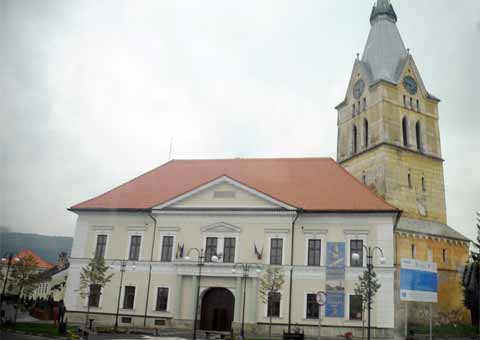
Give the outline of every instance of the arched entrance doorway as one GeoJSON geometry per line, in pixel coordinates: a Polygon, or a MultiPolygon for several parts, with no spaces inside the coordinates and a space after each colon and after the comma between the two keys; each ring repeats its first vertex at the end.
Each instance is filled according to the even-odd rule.
{"type": "Polygon", "coordinates": [[[228,289],[222,288],[212,288],[206,291],[202,299],[200,328],[204,330],[227,331],[231,330],[234,313],[234,309],[235,299],[232,293],[228,289]]]}

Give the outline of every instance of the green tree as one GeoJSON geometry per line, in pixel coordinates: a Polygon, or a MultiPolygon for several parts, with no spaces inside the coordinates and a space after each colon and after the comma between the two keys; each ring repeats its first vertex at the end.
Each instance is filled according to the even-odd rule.
{"type": "Polygon", "coordinates": [[[477,327],[477,333],[480,334],[480,213],[477,211],[477,242],[472,242],[475,249],[471,251],[471,256],[469,261],[464,268],[462,279],[462,284],[464,288],[464,304],[470,311],[472,325],[477,327]]]}
{"type": "Polygon", "coordinates": [[[92,305],[93,299],[97,299],[101,296],[96,296],[91,287],[95,285],[99,287],[99,294],[101,294],[102,289],[109,283],[113,275],[114,274],[107,274],[108,269],[109,271],[109,266],[106,265],[103,257],[95,257],[90,260],[87,266],[83,267],[80,276],[80,286],[78,290],[79,294],[83,299],[87,299],[87,311],[85,323],[85,327],[87,328],[90,309],[92,305]]]}
{"type": "Polygon", "coordinates": [[[358,281],[355,285],[354,291],[355,295],[361,296],[362,304],[362,338],[364,337],[365,321],[365,312],[368,307],[369,298],[371,304],[373,304],[373,300],[376,294],[381,287],[381,285],[378,280],[376,274],[372,269],[371,273],[371,277],[367,269],[363,274],[359,276],[358,281]],[[369,283],[370,284],[371,292],[369,296],[369,283]]]}
{"type": "MultiPolygon", "coordinates": [[[[269,305],[267,310],[271,310],[272,299],[269,299],[269,295],[272,293],[277,293],[283,286],[285,282],[284,273],[281,267],[271,266],[270,265],[260,278],[260,284],[259,291],[262,302],[269,305]]],[[[270,312],[269,319],[269,339],[271,339],[272,318],[272,314],[270,312]]]]}

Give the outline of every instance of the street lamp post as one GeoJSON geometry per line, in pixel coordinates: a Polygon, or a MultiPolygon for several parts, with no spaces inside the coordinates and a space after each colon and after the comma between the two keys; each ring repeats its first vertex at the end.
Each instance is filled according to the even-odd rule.
{"type": "MultiPolygon", "coordinates": [[[[116,332],[118,327],[118,322],[120,305],[121,293],[122,289],[123,279],[124,274],[128,261],[124,259],[120,260],[119,259],[120,265],[120,271],[121,273],[120,278],[120,282],[118,295],[117,304],[116,315],[114,329],[116,332]]],[[[135,270],[135,263],[133,266],[133,270],[135,270]]]]}
{"type": "Polygon", "coordinates": [[[246,284],[249,273],[250,267],[255,266],[258,274],[261,270],[261,266],[257,264],[241,263],[236,263],[233,268],[231,272],[235,273],[237,267],[241,267],[243,272],[242,275],[244,282],[243,294],[242,315],[241,332],[240,334],[242,339],[244,339],[244,326],[245,316],[246,294],[246,284]]]}
{"type": "MultiPolygon", "coordinates": [[[[198,281],[197,289],[196,294],[196,300],[194,318],[193,336],[193,340],[196,340],[197,323],[198,313],[199,298],[202,273],[202,268],[205,262],[205,258],[204,249],[192,248],[188,250],[187,255],[184,260],[190,260],[190,255],[193,251],[197,253],[197,264],[199,268],[198,281]]],[[[218,259],[217,255],[213,255],[211,259],[212,259],[213,263],[218,261],[218,259]]]]}
{"type": "Polygon", "coordinates": [[[9,253],[5,259],[5,257],[1,259],[2,263],[8,262],[7,263],[7,269],[3,286],[2,291],[0,298],[0,307],[2,307],[6,288],[8,280],[8,277],[11,265],[12,265],[13,261],[18,262],[19,260],[19,258],[13,256],[15,255],[11,253],[9,253]]]}
{"type": "MultiPolygon", "coordinates": [[[[377,246],[373,247],[363,245],[363,247],[366,251],[367,265],[368,277],[367,298],[368,296],[367,303],[368,318],[367,323],[367,339],[370,340],[371,338],[371,300],[372,302],[371,278],[373,270],[373,257],[375,250],[378,250],[381,256],[380,263],[383,264],[386,262],[386,259],[381,248],[377,246]]],[[[360,254],[354,252],[353,257],[354,260],[360,260],[360,254]]]]}

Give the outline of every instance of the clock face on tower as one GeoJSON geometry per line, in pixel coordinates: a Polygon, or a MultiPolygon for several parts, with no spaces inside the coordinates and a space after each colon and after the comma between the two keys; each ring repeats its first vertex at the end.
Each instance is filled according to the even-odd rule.
{"type": "Polygon", "coordinates": [[[407,91],[409,93],[414,96],[417,92],[418,88],[416,81],[410,76],[406,76],[404,79],[403,83],[404,87],[407,91]]]}
{"type": "Polygon", "coordinates": [[[353,94],[356,99],[359,99],[362,95],[364,91],[365,87],[365,82],[361,79],[354,84],[353,90],[353,94]]]}

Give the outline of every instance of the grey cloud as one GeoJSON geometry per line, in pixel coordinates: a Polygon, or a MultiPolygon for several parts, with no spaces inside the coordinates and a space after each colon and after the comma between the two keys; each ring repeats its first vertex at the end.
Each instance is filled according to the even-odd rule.
{"type": "MultiPolygon", "coordinates": [[[[2,2],[0,24],[0,130],[0,224],[19,231],[67,235],[73,235],[75,215],[65,210],[68,206],[101,193],[167,161],[170,138],[174,136],[174,158],[300,156],[336,156],[336,114],[333,107],[343,99],[356,52],[361,52],[367,39],[371,4],[355,0],[338,1],[252,0],[239,3],[211,0],[199,2],[157,1],[136,2],[132,1],[7,0],[2,2]]],[[[471,25],[478,22],[479,2],[459,2],[452,13],[451,0],[423,0],[415,2],[415,8],[398,0],[393,2],[399,16],[398,24],[406,45],[410,47],[429,90],[441,98],[440,118],[445,170],[449,224],[469,236],[474,237],[473,211],[480,209],[480,182],[474,170],[480,166],[478,159],[473,159],[470,148],[480,145],[478,133],[480,115],[476,112],[477,80],[472,71],[480,69],[478,33],[471,25]]]]}

